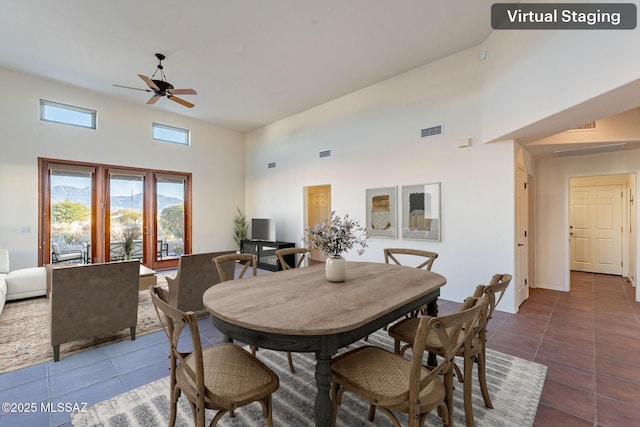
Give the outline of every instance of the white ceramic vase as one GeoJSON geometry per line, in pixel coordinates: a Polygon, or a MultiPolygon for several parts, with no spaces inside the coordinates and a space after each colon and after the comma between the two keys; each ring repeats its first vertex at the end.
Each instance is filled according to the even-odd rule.
{"type": "Polygon", "coordinates": [[[326,264],[325,268],[326,274],[326,279],[331,282],[344,282],[346,279],[347,266],[347,262],[345,258],[341,256],[329,256],[326,260],[326,264]]]}

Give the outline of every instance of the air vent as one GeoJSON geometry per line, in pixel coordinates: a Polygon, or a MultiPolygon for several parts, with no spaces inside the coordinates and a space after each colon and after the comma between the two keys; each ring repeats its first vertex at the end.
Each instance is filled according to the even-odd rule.
{"type": "Polygon", "coordinates": [[[269,163],[268,164],[268,168],[274,168],[276,167],[276,163],[275,162],[271,162],[269,163]]]}
{"type": "Polygon", "coordinates": [[[431,137],[441,135],[443,134],[443,125],[438,125],[426,128],[425,128],[421,130],[421,137],[431,137]]]}
{"type": "Polygon", "coordinates": [[[589,131],[596,130],[596,123],[597,122],[593,121],[569,130],[566,132],[583,131],[589,131]]]}
{"type": "Polygon", "coordinates": [[[595,146],[582,148],[570,149],[566,150],[554,151],[555,157],[563,157],[579,155],[594,154],[621,151],[625,143],[618,143],[620,144],[615,144],[600,146],[595,146]]]}
{"type": "Polygon", "coordinates": [[[319,158],[323,158],[330,157],[331,155],[331,150],[329,149],[325,150],[323,150],[319,152],[319,158]]]}

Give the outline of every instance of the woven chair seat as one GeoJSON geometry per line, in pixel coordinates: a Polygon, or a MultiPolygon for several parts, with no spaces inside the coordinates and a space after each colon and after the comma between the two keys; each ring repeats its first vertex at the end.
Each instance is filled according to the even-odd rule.
{"type": "MultiPolygon", "coordinates": [[[[235,344],[227,343],[203,349],[204,380],[206,388],[206,395],[211,405],[220,408],[231,409],[256,400],[256,396],[260,396],[276,391],[279,383],[273,381],[273,377],[261,362],[257,360],[248,352],[235,344]]],[[[195,389],[195,382],[178,366],[177,375],[179,379],[184,379],[195,389]]],[[[191,355],[184,360],[195,371],[195,358],[191,355]]]]}
{"type": "MultiPolygon", "coordinates": [[[[342,359],[338,358],[332,364],[333,374],[339,377],[349,378],[350,386],[359,394],[377,404],[390,407],[403,413],[408,410],[407,398],[409,390],[409,376],[411,364],[410,360],[400,358],[395,354],[379,347],[365,346],[353,351],[349,357],[342,359]]],[[[422,389],[420,398],[423,410],[432,408],[443,400],[446,392],[444,384],[438,377],[433,380],[422,389]]],[[[421,374],[421,380],[428,375],[429,369],[423,368],[421,374]]]]}
{"type": "Polygon", "coordinates": [[[378,347],[366,346],[349,351],[337,357],[331,362],[332,384],[333,426],[336,425],[338,407],[342,404],[342,397],[345,392],[352,392],[369,401],[370,405],[368,420],[373,422],[377,407],[391,420],[394,426],[401,426],[394,412],[408,413],[408,427],[423,426],[429,413],[436,408],[444,426],[451,427],[453,412],[453,372],[452,363],[458,350],[464,347],[468,350],[475,324],[488,305],[488,297],[484,297],[468,299],[463,310],[448,316],[431,317],[427,316],[419,318],[414,343],[414,347],[410,359],[378,347]],[[437,338],[443,349],[444,355],[432,369],[424,366],[425,345],[427,336],[431,334],[437,338]]]}
{"type": "Polygon", "coordinates": [[[272,395],[279,387],[279,378],[273,371],[247,351],[231,343],[225,343],[203,349],[199,331],[197,315],[193,312],[184,312],[168,304],[167,292],[159,286],[151,286],[149,290],[151,294],[151,298],[170,345],[170,383],[169,387],[170,401],[169,427],[175,427],[177,416],[177,404],[181,394],[185,395],[192,409],[195,425],[201,427],[205,426],[205,409],[217,410],[209,426],[214,427],[226,413],[232,413],[237,408],[253,402],[259,402],[268,427],[273,427],[272,414],[272,395]],[[192,352],[179,351],[182,336],[186,342],[190,336],[192,352]]]}

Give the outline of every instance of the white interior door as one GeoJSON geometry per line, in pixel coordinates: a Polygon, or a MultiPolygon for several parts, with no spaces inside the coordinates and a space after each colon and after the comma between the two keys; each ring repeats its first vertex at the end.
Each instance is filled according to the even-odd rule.
{"type": "Polygon", "coordinates": [[[607,274],[622,275],[622,185],[597,185],[591,186],[570,187],[570,236],[571,270],[607,274]]]}

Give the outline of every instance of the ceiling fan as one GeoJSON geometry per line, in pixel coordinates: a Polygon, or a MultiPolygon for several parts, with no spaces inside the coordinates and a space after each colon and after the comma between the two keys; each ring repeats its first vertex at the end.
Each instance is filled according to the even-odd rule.
{"type": "Polygon", "coordinates": [[[149,92],[154,94],[147,102],[146,104],[155,104],[159,98],[165,96],[169,99],[182,105],[189,108],[193,108],[195,105],[174,95],[197,95],[196,91],[192,89],[175,89],[173,85],[166,81],[166,78],[163,69],[162,61],[165,59],[165,55],[157,53],[155,55],[159,62],[155,71],[151,78],[141,74],[137,74],[147,85],[150,89],[144,89],[114,84],[113,86],[149,92]],[[155,78],[159,72],[158,79],[155,78]]]}

